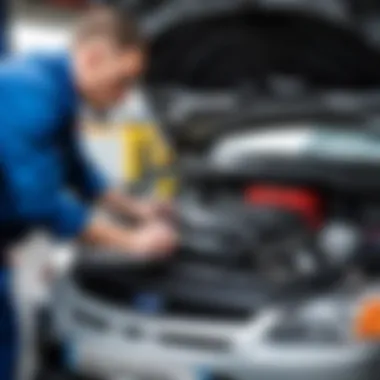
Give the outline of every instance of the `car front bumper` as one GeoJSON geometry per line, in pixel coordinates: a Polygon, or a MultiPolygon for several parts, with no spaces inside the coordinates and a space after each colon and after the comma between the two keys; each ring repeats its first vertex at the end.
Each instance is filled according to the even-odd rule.
{"type": "Polygon", "coordinates": [[[62,368],[72,374],[103,380],[124,380],[128,379],[159,380],[250,380],[254,379],[265,380],[378,380],[380,352],[377,346],[366,344],[342,344],[319,346],[303,344],[272,344],[265,338],[278,317],[275,311],[269,310],[244,323],[223,323],[210,320],[190,320],[163,318],[157,315],[149,315],[130,310],[116,308],[92,298],[78,290],[70,281],[66,281],[60,288],[55,298],[57,302],[52,309],[52,336],[59,345],[62,358],[62,368]]]}

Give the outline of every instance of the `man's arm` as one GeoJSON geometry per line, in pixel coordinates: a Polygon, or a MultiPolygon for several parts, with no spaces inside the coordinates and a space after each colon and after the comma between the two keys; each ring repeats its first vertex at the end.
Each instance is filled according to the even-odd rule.
{"type": "Polygon", "coordinates": [[[79,238],[85,242],[92,244],[100,245],[113,251],[139,258],[153,258],[172,251],[176,243],[176,237],[173,230],[163,225],[151,225],[138,229],[131,229],[113,222],[104,220],[94,215],[89,207],[71,194],[51,185],[43,167],[33,154],[29,157],[27,166],[23,161],[18,161],[16,156],[5,156],[6,148],[2,153],[1,161],[4,166],[4,181],[12,203],[12,213],[16,220],[23,221],[31,225],[44,227],[58,237],[66,239],[73,238],[79,238]]]}
{"type": "MultiPolygon", "coordinates": [[[[87,203],[67,192],[65,188],[65,172],[59,169],[61,151],[55,149],[55,143],[62,147],[59,141],[52,142],[57,136],[59,124],[70,115],[60,94],[65,92],[65,83],[53,80],[51,73],[39,60],[16,60],[0,66],[0,94],[2,98],[0,105],[0,168],[3,174],[0,190],[1,203],[7,207],[0,212],[2,223],[22,223],[32,227],[43,226],[55,235],[66,239],[78,238],[121,251],[125,254],[132,252],[151,257],[162,251],[168,251],[175,247],[175,236],[174,231],[164,226],[133,230],[114,223],[100,221],[93,214],[87,203]]],[[[73,151],[74,162],[80,165],[76,181],[83,181],[80,187],[88,197],[97,197],[105,191],[104,182],[96,172],[88,168],[86,161],[76,157],[73,151]]]]}
{"type": "Polygon", "coordinates": [[[93,214],[91,207],[61,187],[61,182],[55,178],[56,162],[51,160],[49,151],[45,152],[43,146],[34,145],[24,136],[12,133],[0,140],[0,159],[3,175],[3,189],[9,196],[10,216],[16,220],[25,222],[32,226],[40,226],[44,227],[57,236],[64,239],[79,238],[86,242],[103,246],[117,252],[144,258],[153,258],[169,252],[175,247],[176,239],[174,231],[166,226],[160,225],[151,225],[138,229],[131,229],[113,222],[103,220],[93,214]]]}
{"type": "Polygon", "coordinates": [[[95,216],[88,224],[82,233],[80,237],[87,243],[108,248],[112,251],[126,254],[130,257],[141,259],[158,258],[170,253],[175,247],[177,242],[173,230],[162,224],[151,224],[135,230],[125,228],[113,222],[95,216]]]}
{"type": "Polygon", "coordinates": [[[108,189],[99,200],[100,205],[115,213],[125,215],[139,220],[148,221],[153,219],[157,217],[159,213],[158,207],[160,206],[151,200],[144,200],[125,194],[121,190],[117,189],[108,189]]]}

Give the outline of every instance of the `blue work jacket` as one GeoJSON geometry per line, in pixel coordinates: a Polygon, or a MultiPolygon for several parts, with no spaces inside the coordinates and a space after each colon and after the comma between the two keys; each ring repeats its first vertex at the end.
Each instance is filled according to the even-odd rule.
{"type": "Polygon", "coordinates": [[[1,246],[18,238],[27,231],[39,227],[49,230],[58,237],[69,238],[77,236],[85,227],[89,217],[92,201],[106,190],[107,186],[103,178],[86,158],[81,150],[78,138],[77,117],[80,103],[78,93],[75,86],[69,54],[52,54],[10,58],[0,62],[0,256],[1,246]]]}

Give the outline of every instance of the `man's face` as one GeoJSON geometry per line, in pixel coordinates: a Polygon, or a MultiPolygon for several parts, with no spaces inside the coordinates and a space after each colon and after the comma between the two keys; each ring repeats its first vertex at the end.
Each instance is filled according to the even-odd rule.
{"type": "Polygon", "coordinates": [[[137,48],[125,48],[120,47],[108,39],[100,39],[89,42],[78,47],[76,56],[77,60],[77,79],[79,88],[83,96],[88,103],[95,108],[100,109],[106,109],[115,106],[135,85],[143,73],[145,62],[144,52],[137,48]]]}

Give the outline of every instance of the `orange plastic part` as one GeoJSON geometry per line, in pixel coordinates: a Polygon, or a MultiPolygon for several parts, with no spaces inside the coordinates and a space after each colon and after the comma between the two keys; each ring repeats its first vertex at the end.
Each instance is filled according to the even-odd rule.
{"type": "Polygon", "coordinates": [[[374,297],[364,301],[360,306],[356,318],[354,328],[355,337],[361,340],[369,340],[374,341],[380,340],[380,294],[379,297],[374,297]]]}

